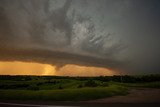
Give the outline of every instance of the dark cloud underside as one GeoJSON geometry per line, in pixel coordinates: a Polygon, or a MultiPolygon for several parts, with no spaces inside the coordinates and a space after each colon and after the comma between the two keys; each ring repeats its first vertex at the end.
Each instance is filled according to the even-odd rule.
{"type": "Polygon", "coordinates": [[[74,64],[79,65],[112,68],[122,68],[136,73],[139,71],[149,73],[152,69],[154,74],[159,71],[160,57],[159,58],[160,50],[160,34],[159,30],[160,26],[160,0],[88,0],[20,0],[0,0],[0,60],[5,61],[27,61],[45,63],[56,65],[58,67],[68,64],[74,64]]]}

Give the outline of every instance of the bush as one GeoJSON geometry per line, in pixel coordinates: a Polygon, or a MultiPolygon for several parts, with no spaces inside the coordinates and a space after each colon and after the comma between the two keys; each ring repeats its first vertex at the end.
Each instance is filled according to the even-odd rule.
{"type": "Polygon", "coordinates": [[[109,85],[109,84],[105,82],[106,83],[102,83],[101,86],[106,87],[110,86],[109,85]]]}
{"type": "Polygon", "coordinates": [[[36,91],[40,89],[39,88],[38,86],[32,86],[28,87],[28,90],[32,90],[36,91]]]}
{"type": "Polygon", "coordinates": [[[24,88],[29,87],[29,85],[27,84],[0,84],[0,89],[26,89],[24,88]]]}
{"type": "Polygon", "coordinates": [[[79,84],[77,88],[82,88],[84,86],[81,84],[79,84]]]}
{"type": "Polygon", "coordinates": [[[59,86],[59,89],[63,89],[63,87],[61,86],[59,86]]]}
{"type": "Polygon", "coordinates": [[[99,85],[93,80],[89,80],[87,81],[86,81],[84,85],[87,87],[97,87],[99,85]]]}

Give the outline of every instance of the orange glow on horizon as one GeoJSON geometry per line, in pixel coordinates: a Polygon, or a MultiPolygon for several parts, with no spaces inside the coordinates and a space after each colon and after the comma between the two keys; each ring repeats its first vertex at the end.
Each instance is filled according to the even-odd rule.
{"type": "Polygon", "coordinates": [[[52,65],[46,64],[37,63],[29,62],[23,62],[15,61],[13,62],[0,62],[0,75],[47,75],[64,76],[103,76],[114,75],[115,73],[115,72],[106,68],[98,67],[91,67],[81,66],[69,64],[62,67],[58,69],[55,68],[57,67],[52,65]]]}
{"type": "Polygon", "coordinates": [[[0,62],[0,74],[3,75],[55,75],[55,66],[52,66],[48,64],[33,63],[27,62],[23,62],[15,61],[13,62],[0,62]]]}
{"type": "Polygon", "coordinates": [[[88,67],[84,66],[72,65],[65,65],[64,67],[60,68],[60,69],[58,73],[58,75],[71,76],[103,76],[114,75],[115,73],[115,72],[106,68],[98,67],[88,67]]]}

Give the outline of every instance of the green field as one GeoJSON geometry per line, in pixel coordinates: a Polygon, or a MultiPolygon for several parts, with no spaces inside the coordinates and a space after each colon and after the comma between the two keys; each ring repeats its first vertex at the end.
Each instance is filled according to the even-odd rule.
{"type": "Polygon", "coordinates": [[[38,100],[59,101],[75,101],[88,100],[102,98],[118,95],[124,95],[128,94],[128,91],[133,88],[160,88],[160,83],[159,79],[160,79],[157,75],[155,76],[150,76],[122,76],[98,77],[64,77],[44,76],[0,76],[0,99],[21,100],[38,100]]]}

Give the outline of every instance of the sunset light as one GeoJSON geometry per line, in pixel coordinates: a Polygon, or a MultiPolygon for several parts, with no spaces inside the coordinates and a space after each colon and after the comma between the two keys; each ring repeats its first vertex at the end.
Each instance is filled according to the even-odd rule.
{"type": "Polygon", "coordinates": [[[51,107],[49,106],[58,107],[93,107],[123,106],[127,107],[131,106],[158,107],[153,104],[157,104],[160,106],[160,0],[0,0],[0,107],[6,107],[10,106],[19,107],[51,107]]]}
{"type": "Polygon", "coordinates": [[[97,67],[90,67],[74,65],[69,64],[61,67],[62,68],[56,68],[56,66],[47,64],[36,63],[32,62],[24,62],[14,61],[12,62],[0,62],[0,74],[3,75],[39,75],[41,76],[46,75],[63,76],[106,76],[115,74],[115,72],[111,70],[105,68],[97,67]]]}

